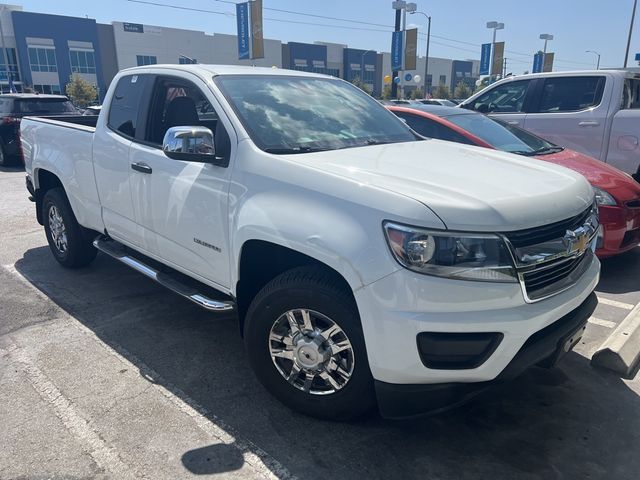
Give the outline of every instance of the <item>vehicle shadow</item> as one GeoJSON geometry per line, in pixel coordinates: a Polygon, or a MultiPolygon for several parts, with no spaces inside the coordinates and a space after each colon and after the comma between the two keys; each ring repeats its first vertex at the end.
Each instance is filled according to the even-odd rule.
{"type": "MultiPolygon", "coordinates": [[[[294,475],[304,479],[349,478],[385,479],[389,478],[492,479],[606,478],[635,479],[640,468],[637,446],[640,442],[640,392],[637,384],[628,383],[606,372],[591,368],[587,359],[576,353],[569,354],[556,370],[531,369],[517,380],[492,388],[467,405],[447,413],[411,421],[391,422],[375,417],[352,423],[321,422],[292,412],[266,393],[250,370],[234,316],[216,317],[101,254],[89,268],[75,271],[64,270],[56,264],[46,246],[26,251],[14,267],[31,283],[92,331],[104,342],[134,362],[147,380],[159,383],[192,405],[199,405],[213,423],[224,422],[234,433],[269,453],[294,475]]],[[[183,467],[194,474],[208,474],[234,470],[242,466],[236,452],[214,445],[183,453],[183,467]],[[225,461],[210,461],[223,456],[225,461]]]]}
{"type": "Polygon", "coordinates": [[[601,261],[601,276],[600,281],[597,287],[598,291],[615,294],[634,292],[640,290],[640,275],[637,274],[640,272],[640,247],[636,247],[635,249],[620,255],[610,258],[601,261]]]}
{"type": "Polygon", "coordinates": [[[0,166],[0,172],[13,173],[23,171],[25,171],[24,165],[16,165],[14,166],[0,166]]]}

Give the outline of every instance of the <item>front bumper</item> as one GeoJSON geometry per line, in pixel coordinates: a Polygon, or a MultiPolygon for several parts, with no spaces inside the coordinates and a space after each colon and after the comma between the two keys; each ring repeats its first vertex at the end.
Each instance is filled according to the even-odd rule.
{"type": "Polygon", "coordinates": [[[555,322],[532,335],[525,343],[504,370],[492,381],[473,383],[415,384],[402,385],[376,381],[375,386],[380,412],[384,417],[393,419],[408,418],[449,409],[466,402],[479,393],[497,383],[515,378],[526,369],[534,365],[552,366],[566,351],[565,344],[573,333],[584,328],[588,319],[597,306],[597,296],[592,292],[579,307],[555,322]]]}
{"type": "Polygon", "coordinates": [[[635,248],[640,242],[640,208],[631,208],[626,206],[621,207],[619,206],[599,206],[599,213],[603,234],[603,238],[599,243],[596,252],[599,258],[605,258],[620,254],[635,248]]]}

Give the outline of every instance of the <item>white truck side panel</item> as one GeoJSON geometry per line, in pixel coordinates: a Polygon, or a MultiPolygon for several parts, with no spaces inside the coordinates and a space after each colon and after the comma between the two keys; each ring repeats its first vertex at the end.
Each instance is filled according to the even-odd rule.
{"type": "Polygon", "coordinates": [[[636,173],[640,165],[640,109],[627,109],[618,111],[613,118],[611,128],[611,133],[608,150],[605,162],[630,174],[636,173]]]}
{"type": "Polygon", "coordinates": [[[24,118],[21,124],[21,134],[27,170],[31,174],[35,189],[39,188],[39,169],[47,170],[57,176],[61,181],[78,222],[84,227],[99,231],[104,229],[99,198],[95,180],[92,156],[94,128],[60,122],[53,120],[24,118]]]}

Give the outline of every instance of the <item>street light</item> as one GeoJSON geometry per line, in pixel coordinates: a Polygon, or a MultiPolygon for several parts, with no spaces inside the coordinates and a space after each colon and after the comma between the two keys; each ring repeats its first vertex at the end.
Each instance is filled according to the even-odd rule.
{"type": "Polygon", "coordinates": [[[540,34],[539,38],[545,41],[544,46],[543,54],[547,55],[546,54],[547,46],[547,42],[554,39],[554,36],[551,34],[540,34]]]}
{"type": "Polygon", "coordinates": [[[499,22],[494,21],[487,22],[486,27],[493,30],[492,46],[490,58],[490,72],[489,76],[491,77],[493,68],[493,64],[495,60],[494,55],[495,51],[496,35],[497,30],[504,29],[504,23],[499,22]]]}
{"type": "Polygon", "coordinates": [[[600,60],[601,55],[598,52],[594,51],[588,50],[584,52],[587,53],[592,53],[596,55],[597,55],[597,65],[596,69],[599,70],[600,60]]]}
{"type": "Polygon", "coordinates": [[[637,0],[634,0],[634,3],[631,17],[629,31],[627,44],[624,61],[624,68],[627,68],[629,52],[631,43],[633,29],[635,18],[637,4],[637,0]]]}
{"type": "Polygon", "coordinates": [[[424,85],[424,95],[426,99],[428,95],[428,74],[429,52],[430,38],[431,20],[431,16],[430,16],[423,12],[417,11],[412,11],[411,14],[420,14],[426,17],[428,21],[427,41],[426,48],[425,62],[424,85]]]}

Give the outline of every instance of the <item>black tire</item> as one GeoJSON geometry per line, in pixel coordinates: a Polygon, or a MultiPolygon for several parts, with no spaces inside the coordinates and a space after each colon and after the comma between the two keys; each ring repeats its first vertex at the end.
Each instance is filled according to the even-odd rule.
{"type": "Polygon", "coordinates": [[[4,143],[4,142],[0,137],[0,166],[3,167],[13,166],[16,163],[13,157],[6,154],[6,149],[4,143]]]}
{"type": "Polygon", "coordinates": [[[59,188],[54,188],[47,191],[44,196],[42,210],[46,237],[50,248],[56,260],[63,266],[67,268],[78,268],[83,267],[91,263],[97,255],[97,250],[93,247],[91,239],[85,237],[82,227],[78,223],[63,189],[59,188]],[[60,248],[54,239],[57,234],[52,233],[53,225],[51,215],[61,218],[64,232],[66,248],[60,248]]]}
{"type": "Polygon", "coordinates": [[[364,338],[356,305],[350,293],[345,291],[331,273],[322,268],[313,266],[295,268],[280,275],[267,284],[252,301],[246,316],[244,332],[244,340],[251,366],[259,380],[271,394],[293,410],[321,419],[342,421],[351,420],[369,414],[376,407],[375,393],[366,353],[364,338]],[[269,336],[273,325],[284,313],[296,309],[308,309],[326,316],[339,326],[351,343],[354,361],[350,379],[338,390],[326,395],[315,395],[295,387],[285,379],[272,361],[269,336]]]}

